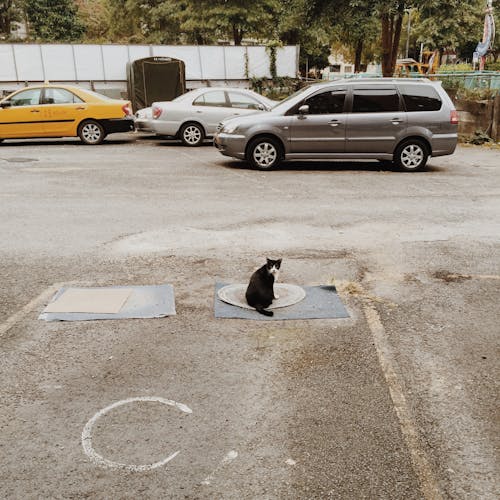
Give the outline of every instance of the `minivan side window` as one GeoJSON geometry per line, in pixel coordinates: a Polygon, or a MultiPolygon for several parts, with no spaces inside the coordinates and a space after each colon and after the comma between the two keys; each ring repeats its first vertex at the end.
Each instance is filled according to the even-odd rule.
{"type": "Polygon", "coordinates": [[[344,103],[346,94],[345,90],[331,91],[331,90],[314,95],[308,99],[303,103],[309,106],[309,114],[313,115],[342,113],[344,108],[344,103]]]}
{"type": "Polygon", "coordinates": [[[399,90],[403,97],[407,112],[418,111],[436,111],[440,109],[442,105],[441,100],[436,90],[431,85],[413,85],[399,84],[399,90]]]}
{"type": "Polygon", "coordinates": [[[396,112],[400,110],[399,96],[395,88],[393,89],[353,89],[353,100],[352,113],[368,113],[391,112],[396,112]]]}

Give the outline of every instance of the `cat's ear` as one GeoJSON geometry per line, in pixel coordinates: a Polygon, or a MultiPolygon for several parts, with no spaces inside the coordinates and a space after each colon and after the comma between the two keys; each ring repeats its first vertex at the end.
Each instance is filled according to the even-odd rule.
{"type": "Polygon", "coordinates": [[[278,259],[276,262],[277,268],[280,268],[282,261],[282,259],[278,259]]]}
{"type": "Polygon", "coordinates": [[[272,264],[272,260],[268,258],[266,258],[266,261],[268,266],[272,264]]]}

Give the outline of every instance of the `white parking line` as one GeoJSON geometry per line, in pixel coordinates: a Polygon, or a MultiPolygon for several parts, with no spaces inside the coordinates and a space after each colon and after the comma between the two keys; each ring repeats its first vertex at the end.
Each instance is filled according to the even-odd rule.
{"type": "Polygon", "coordinates": [[[408,406],[402,385],[394,369],[395,361],[382,323],[378,312],[368,299],[365,299],[364,310],[365,316],[373,338],[381,368],[385,377],[401,428],[402,433],[408,448],[414,469],[419,479],[421,490],[425,498],[429,500],[439,500],[443,497],[425,452],[421,446],[418,431],[408,406]]]}
{"type": "Polygon", "coordinates": [[[5,322],[0,325],[0,338],[11,329],[14,325],[41,305],[47,302],[56,292],[62,285],[60,282],[51,286],[45,290],[18,311],[8,318],[5,322]]]}
{"type": "Polygon", "coordinates": [[[201,483],[203,485],[210,485],[212,480],[214,479],[216,473],[227,464],[231,462],[237,458],[238,456],[238,452],[233,450],[230,450],[225,456],[220,463],[213,472],[206,477],[201,483]]]}

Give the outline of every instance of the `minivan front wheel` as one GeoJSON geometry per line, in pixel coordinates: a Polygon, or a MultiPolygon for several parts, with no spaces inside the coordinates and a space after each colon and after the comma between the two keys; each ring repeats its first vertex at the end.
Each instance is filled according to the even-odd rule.
{"type": "Polygon", "coordinates": [[[426,146],[423,142],[416,139],[411,139],[401,143],[396,150],[394,156],[394,164],[400,169],[406,171],[413,171],[411,172],[422,170],[426,165],[429,154],[426,146]]]}
{"type": "Polygon", "coordinates": [[[259,170],[271,170],[277,167],[281,160],[282,154],[282,148],[278,141],[269,137],[263,137],[255,140],[249,145],[248,150],[247,158],[253,167],[259,170]]]}

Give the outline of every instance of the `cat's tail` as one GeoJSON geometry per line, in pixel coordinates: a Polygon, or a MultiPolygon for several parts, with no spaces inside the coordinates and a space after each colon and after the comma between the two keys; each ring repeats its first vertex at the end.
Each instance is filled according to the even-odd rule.
{"type": "Polygon", "coordinates": [[[261,306],[256,306],[256,309],[259,313],[270,317],[274,315],[274,313],[273,311],[269,311],[265,309],[261,306]]]}

